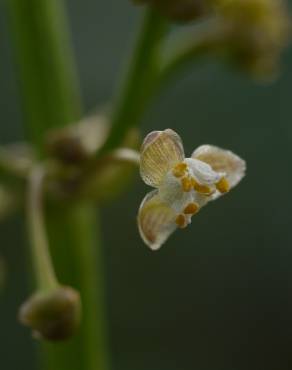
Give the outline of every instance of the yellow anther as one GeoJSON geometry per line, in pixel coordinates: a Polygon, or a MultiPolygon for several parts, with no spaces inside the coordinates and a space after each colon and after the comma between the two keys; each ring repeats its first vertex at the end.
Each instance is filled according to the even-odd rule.
{"type": "Polygon", "coordinates": [[[192,186],[196,192],[206,195],[210,195],[214,192],[213,191],[209,186],[200,184],[194,179],[192,179],[192,186]]]}
{"type": "Polygon", "coordinates": [[[192,182],[191,178],[187,177],[183,177],[185,178],[182,178],[181,182],[182,186],[184,192],[188,192],[191,191],[193,186],[192,187],[192,182]]]}
{"type": "Polygon", "coordinates": [[[186,218],[183,214],[179,214],[176,219],[175,221],[178,227],[181,228],[185,228],[187,225],[186,218]]]}
{"type": "Polygon", "coordinates": [[[187,164],[182,162],[182,163],[177,164],[173,169],[172,172],[174,176],[179,178],[184,176],[185,173],[187,168],[187,164]]]}
{"type": "Polygon", "coordinates": [[[217,190],[221,193],[225,193],[229,191],[230,190],[230,186],[229,183],[226,178],[223,177],[216,185],[217,190]]]}
{"type": "Polygon", "coordinates": [[[198,212],[199,208],[198,204],[194,203],[190,203],[185,207],[184,212],[184,214],[191,215],[193,215],[198,212]]]}

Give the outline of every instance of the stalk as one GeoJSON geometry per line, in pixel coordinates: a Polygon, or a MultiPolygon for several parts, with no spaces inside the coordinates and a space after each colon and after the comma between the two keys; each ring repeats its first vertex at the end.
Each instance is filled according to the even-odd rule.
{"type": "Polygon", "coordinates": [[[204,26],[198,31],[189,35],[185,35],[174,42],[171,49],[165,54],[161,61],[160,72],[156,82],[156,86],[157,90],[162,88],[181,72],[196,65],[196,63],[209,56],[222,53],[222,40],[224,40],[225,34],[225,30],[216,17],[209,19],[204,26]]]}
{"type": "Polygon", "coordinates": [[[52,344],[45,345],[50,370],[76,369],[103,370],[108,369],[107,337],[106,331],[105,304],[103,260],[100,232],[97,226],[97,212],[92,205],[83,203],[51,208],[48,213],[48,226],[50,242],[54,245],[53,254],[55,258],[58,277],[61,282],[72,286],[80,291],[83,309],[82,318],[82,325],[77,336],[70,341],[56,346],[52,344]]]}
{"type": "Polygon", "coordinates": [[[43,185],[45,177],[45,173],[42,167],[38,166],[32,169],[29,180],[27,206],[27,217],[29,234],[30,240],[31,252],[35,276],[36,280],[37,290],[43,292],[57,288],[59,284],[56,277],[49,250],[49,249],[44,220],[43,204],[44,200],[44,192],[43,185]]]}
{"type": "Polygon", "coordinates": [[[79,118],[81,105],[73,55],[71,48],[67,24],[62,0],[6,0],[11,33],[15,46],[16,64],[19,72],[23,104],[26,115],[28,134],[32,142],[39,152],[43,152],[44,135],[47,130],[65,125],[79,118]]]}
{"type": "Polygon", "coordinates": [[[159,70],[161,48],[168,28],[168,23],[153,7],[148,7],[145,12],[142,24],[130,62],[126,70],[125,77],[118,91],[118,94],[114,102],[111,120],[111,131],[107,140],[101,151],[102,153],[113,149],[120,145],[129,129],[137,125],[143,114],[151,96],[153,87],[158,76],[159,70]]]}
{"type": "MultiPolygon", "coordinates": [[[[67,22],[64,12],[62,0],[6,0],[11,32],[13,37],[22,91],[22,95],[27,124],[28,133],[31,143],[39,157],[44,157],[44,144],[45,134],[49,129],[62,127],[80,118],[80,102],[77,78],[68,35],[67,22]]],[[[76,204],[69,207],[53,205],[47,207],[45,218],[47,222],[50,247],[57,276],[61,284],[66,284],[80,289],[83,308],[83,320],[79,331],[75,337],[68,342],[44,345],[40,354],[47,369],[54,370],[68,369],[73,370],[107,370],[107,358],[104,305],[102,260],[93,254],[101,248],[100,241],[96,239],[98,226],[96,226],[95,213],[92,206],[87,204],[76,204]]]]}

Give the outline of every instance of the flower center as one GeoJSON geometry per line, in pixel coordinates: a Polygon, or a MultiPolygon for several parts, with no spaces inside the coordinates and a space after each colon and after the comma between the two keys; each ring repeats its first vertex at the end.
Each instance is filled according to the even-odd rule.
{"type": "Polygon", "coordinates": [[[176,165],[172,170],[172,175],[181,180],[181,185],[184,192],[189,192],[193,190],[203,195],[209,196],[213,194],[217,190],[221,193],[225,193],[230,190],[230,186],[226,178],[222,177],[218,182],[214,184],[216,186],[210,186],[202,184],[197,181],[193,175],[193,171],[186,162],[181,162],[176,165]]]}
{"type": "Polygon", "coordinates": [[[184,161],[175,165],[170,172],[165,183],[160,189],[163,196],[172,206],[176,210],[177,214],[175,221],[176,225],[180,228],[185,228],[191,221],[192,216],[198,212],[201,206],[202,199],[211,196],[216,190],[222,193],[226,193],[229,189],[229,184],[226,178],[220,176],[210,168],[207,168],[205,177],[209,184],[201,183],[195,175],[196,171],[200,171],[200,176],[204,177],[204,165],[206,168],[206,164],[194,162],[193,165],[197,165],[198,168],[192,169],[192,163],[184,161]],[[210,171],[213,171],[214,183],[210,182],[210,171]],[[197,202],[199,196],[201,196],[201,200],[197,202]]]}
{"type": "MultiPolygon", "coordinates": [[[[215,190],[206,185],[203,185],[197,182],[192,174],[192,170],[190,168],[186,163],[182,162],[178,164],[173,168],[172,173],[175,177],[180,179],[181,181],[182,188],[184,192],[189,192],[192,190],[194,190],[201,194],[207,195],[211,195],[215,190]]],[[[224,187],[223,185],[222,188],[224,187]]]]}

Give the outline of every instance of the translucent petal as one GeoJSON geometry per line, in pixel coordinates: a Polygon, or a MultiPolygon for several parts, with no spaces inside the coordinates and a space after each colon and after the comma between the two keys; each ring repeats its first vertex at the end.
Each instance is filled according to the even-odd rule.
{"type": "MultiPolygon", "coordinates": [[[[160,185],[158,190],[161,201],[165,203],[172,208],[175,208],[175,204],[180,203],[181,199],[185,196],[189,196],[191,194],[187,193],[184,193],[182,189],[181,180],[172,175],[171,171],[167,173],[167,174],[163,179],[163,180],[160,185]]],[[[177,212],[180,212],[180,209],[176,209],[177,212]]]]}
{"type": "Polygon", "coordinates": [[[158,187],[169,170],[184,159],[184,152],[181,139],[171,128],[163,131],[155,131],[148,134],[143,143],[141,148],[140,169],[141,176],[145,183],[154,187],[158,187]]]}
{"type": "Polygon", "coordinates": [[[138,215],[138,225],[140,234],[143,240],[152,250],[158,250],[161,246],[176,228],[175,220],[176,216],[175,212],[166,204],[161,201],[157,190],[154,190],[146,195],[141,204],[138,215]]]}
{"type": "Polygon", "coordinates": [[[245,161],[231,151],[222,149],[218,147],[209,145],[202,145],[193,152],[192,158],[198,159],[209,164],[215,172],[224,172],[231,188],[237,185],[245,175],[246,167],[245,161]]]}

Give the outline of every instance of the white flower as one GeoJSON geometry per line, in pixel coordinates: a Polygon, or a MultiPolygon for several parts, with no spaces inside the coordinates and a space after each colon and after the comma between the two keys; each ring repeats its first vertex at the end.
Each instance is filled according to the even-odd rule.
{"type": "Polygon", "coordinates": [[[141,176],[145,183],[157,189],[146,195],[141,204],[138,215],[138,225],[141,237],[152,250],[157,250],[177,227],[183,228],[190,224],[192,216],[211,200],[216,199],[239,183],[245,174],[246,166],[245,161],[230,151],[209,145],[203,145],[196,149],[190,158],[185,158],[182,141],[178,134],[170,129],[162,131],[155,131],[148,134],[141,147],[140,170],[141,176]]]}

